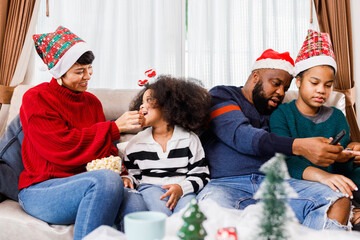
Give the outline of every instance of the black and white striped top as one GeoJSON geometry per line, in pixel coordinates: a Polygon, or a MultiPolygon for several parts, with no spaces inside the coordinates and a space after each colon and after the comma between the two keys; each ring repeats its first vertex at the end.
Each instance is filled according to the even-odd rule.
{"type": "Polygon", "coordinates": [[[131,139],[125,149],[124,162],[128,170],[130,178],[137,187],[141,183],[159,185],[174,184],[178,184],[182,187],[183,195],[193,192],[197,192],[204,187],[209,180],[209,170],[205,160],[204,150],[198,137],[195,133],[186,131],[179,126],[175,126],[172,138],[167,143],[166,152],[163,152],[161,145],[154,140],[152,134],[152,128],[150,127],[139,133],[131,139]]]}

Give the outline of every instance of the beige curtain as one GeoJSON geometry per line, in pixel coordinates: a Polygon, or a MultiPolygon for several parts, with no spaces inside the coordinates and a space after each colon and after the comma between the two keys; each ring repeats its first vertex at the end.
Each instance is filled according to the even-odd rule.
{"type": "Polygon", "coordinates": [[[10,103],[11,97],[14,87],[10,87],[11,82],[20,56],[28,29],[36,0],[0,0],[1,10],[1,18],[6,18],[5,24],[1,20],[0,30],[5,30],[0,32],[2,40],[0,40],[1,45],[0,46],[1,53],[0,62],[0,110],[2,105],[10,103]],[[8,11],[3,11],[6,7],[8,11]],[[4,32],[4,35],[2,39],[2,32],[4,32]],[[6,27],[3,29],[3,24],[6,27]]]}
{"type": "Polygon", "coordinates": [[[351,22],[350,7],[350,0],[314,0],[315,8],[321,32],[326,32],[330,35],[333,45],[338,68],[335,80],[334,89],[345,94],[346,102],[346,117],[350,126],[351,139],[354,141],[360,142],[360,133],[356,118],[355,107],[355,92],[353,76],[353,59],[351,22]]]}
{"type": "MultiPolygon", "coordinates": [[[[35,52],[32,37],[35,31],[38,15],[41,0],[31,0],[36,4],[31,6],[33,6],[32,14],[30,17],[28,9],[29,5],[23,3],[29,0],[17,1],[9,0],[8,9],[5,19],[4,39],[3,43],[0,47],[2,50],[0,57],[0,106],[1,104],[0,113],[0,138],[6,129],[6,125],[12,120],[8,118],[10,107],[9,101],[10,102],[13,90],[16,86],[32,78],[33,70],[33,62],[31,56],[35,52]],[[25,20],[14,21],[14,19],[10,20],[9,14],[13,14],[14,9],[20,10],[28,13],[26,18],[32,18],[25,21],[30,23],[25,24],[27,31],[25,31],[19,27],[25,20]],[[15,51],[9,51],[9,49],[17,47],[19,47],[16,52],[19,56],[16,58],[15,69],[12,70],[12,74],[9,74],[12,64],[9,64],[11,59],[15,60],[15,58],[6,58],[2,55],[6,52],[8,54],[15,54],[15,51]],[[9,41],[9,37],[7,37],[7,42],[5,36],[22,36],[22,44],[20,45],[17,43],[9,41]],[[5,69],[7,73],[1,71],[5,63],[9,65],[9,69],[5,69]],[[14,28],[15,30],[8,31],[8,26],[14,28]],[[17,23],[14,27],[10,22],[17,23]],[[10,47],[5,44],[9,42],[10,47]],[[8,76],[5,80],[4,76],[8,76]],[[15,5],[16,2],[19,5],[15,5]],[[21,35],[25,34],[25,36],[21,35]]],[[[1,13],[3,10],[2,6],[5,2],[4,0],[0,0],[1,13]]],[[[23,19],[24,19],[24,14],[17,14],[23,19]]],[[[16,39],[12,38],[13,41],[20,41],[19,37],[16,39]]]]}
{"type": "Polygon", "coordinates": [[[0,54],[2,51],[2,49],[5,32],[6,21],[8,13],[9,1],[10,0],[0,0],[0,54]]]}

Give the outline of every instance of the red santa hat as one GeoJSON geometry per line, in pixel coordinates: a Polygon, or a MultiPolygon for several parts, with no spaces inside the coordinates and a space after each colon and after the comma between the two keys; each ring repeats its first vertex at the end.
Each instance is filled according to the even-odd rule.
{"type": "Polygon", "coordinates": [[[68,71],[71,67],[79,58],[83,54],[88,51],[91,51],[87,43],[69,30],[69,29],[59,26],[56,31],[51,33],[37,34],[33,35],[33,39],[35,44],[35,48],[37,52],[45,64],[47,65],[50,72],[55,78],[59,78],[68,71]]]}
{"type": "Polygon", "coordinates": [[[333,49],[329,35],[326,33],[317,32],[310,29],[302,46],[299,52],[295,62],[295,74],[297,75],[301,72],[313,67],[321,65],[327,65],[333,67],[336,74],[337,66],[333,49]]]}
{"type": "Polygon", "coordinates": [[[291,75],[294,76],[294,62],[292,58],[290,56],[289,52],[280,53],[271,49],[266,49],[262,54],[255,62],[252,67],[252,70],[261,69],[278,69],[283,70],[287,72],[291,75]]]}

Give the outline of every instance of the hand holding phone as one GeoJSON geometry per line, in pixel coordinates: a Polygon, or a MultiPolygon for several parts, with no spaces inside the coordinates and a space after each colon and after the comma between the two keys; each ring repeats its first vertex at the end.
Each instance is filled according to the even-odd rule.
{"type": "Polygon", "coordinates": [[[345,136],[346,132],[344,129],[339,133],[338,133],[330,143],[332,145],[337,145],[340,140],[345,136]]]}

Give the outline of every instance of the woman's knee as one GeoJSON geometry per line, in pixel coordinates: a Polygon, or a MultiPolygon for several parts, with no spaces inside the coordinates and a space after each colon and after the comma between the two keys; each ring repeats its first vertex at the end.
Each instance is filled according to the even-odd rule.
{"type": "Polygon", "coordinates": [[[97,170],[92,172],[91,177],[91,178],[94,185],[95,185],[97,190],[105,193],[103,194],[119,194],[123,195],[123,189],[124,189],[122,180],[120,175],[110,170],[97,170]]]}
{"type": "Polygon", "coordinates": [[[120,211],[123,215],[124,216],[129,213],[133,212],[142,211],[148,211],[148,209],[144,200],[141,194],[141,193],[134,189],[124,188],[124,194],[123,201],[121,205],[120,211]]]}

